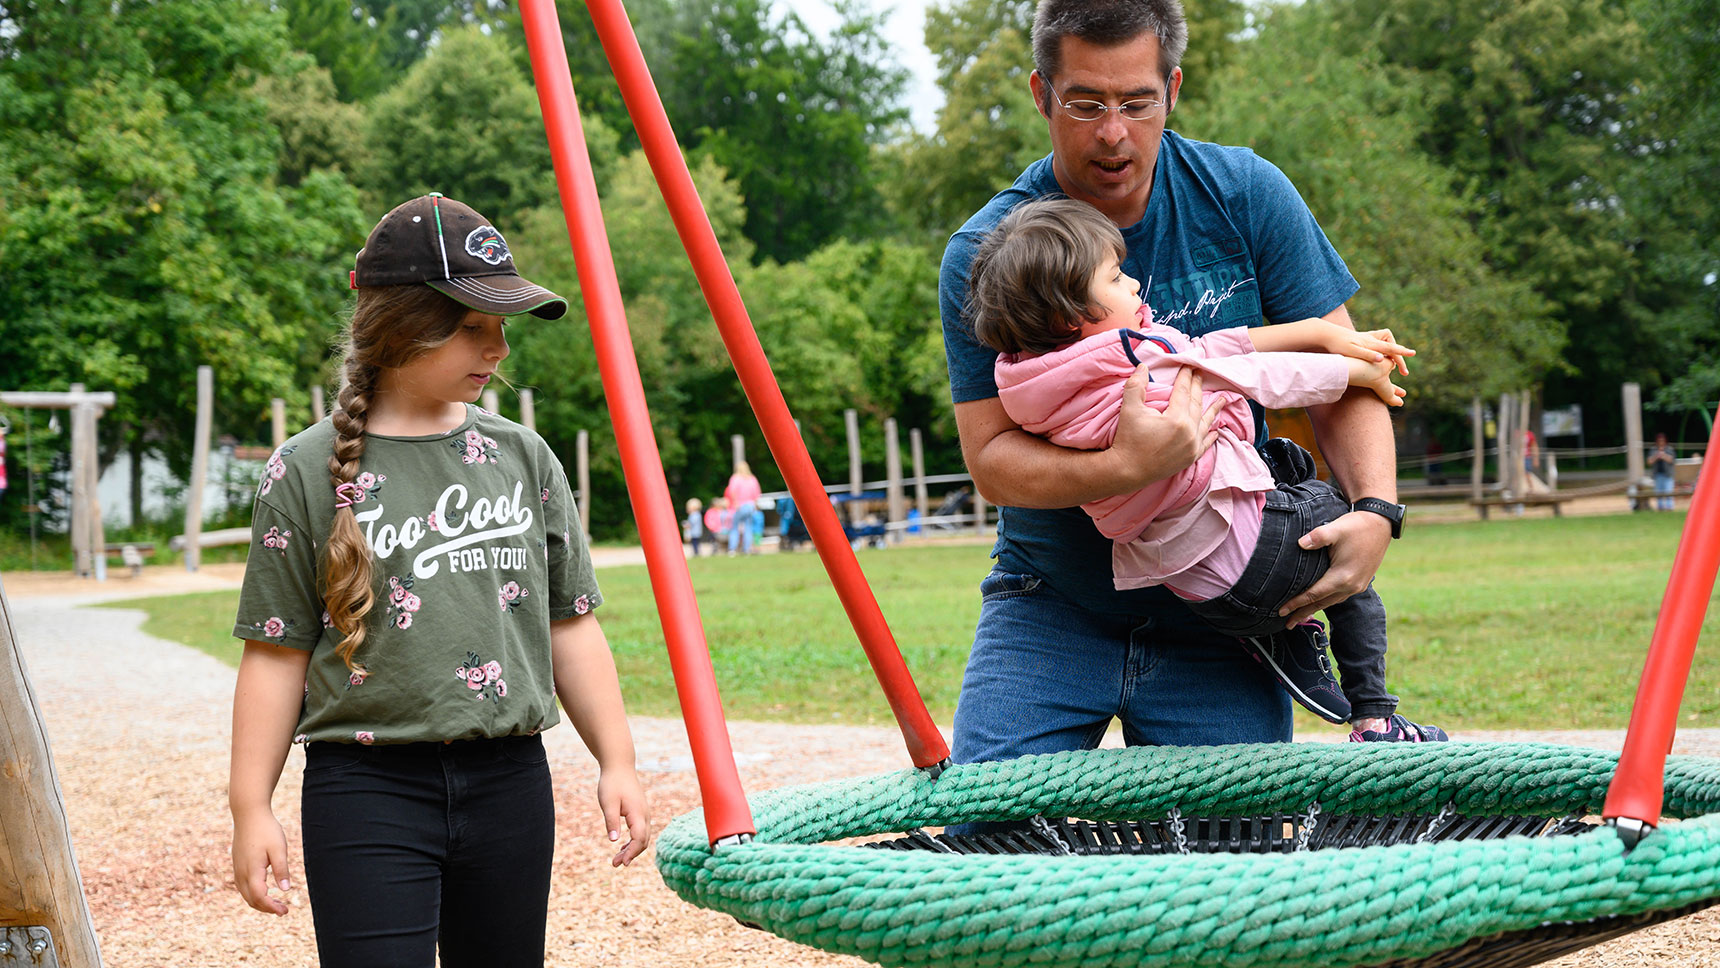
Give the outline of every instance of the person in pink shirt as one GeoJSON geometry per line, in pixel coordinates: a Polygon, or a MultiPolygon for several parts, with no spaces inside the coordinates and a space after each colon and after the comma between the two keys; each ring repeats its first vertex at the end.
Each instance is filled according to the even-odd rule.
{"type": "MultiPolygon", "coordinates": [[[[1135,281],[1119,269],[1125,245],[1116,227],[1092,206],[1063,197],[1025,203],[1006,216],[982,243],[972,263],[969,311],[977,340],[1000,352],[994,369],[1001,402],[1012,421],[1062,447],[1106,449],[1115,435],[1126,381],[1144,366],[1150,379],[1146,404],[1163,410],[1181,367],[1200,370],[1215,440],[1191,467],[1141,489],[1081,505],[1113,545],[1113,580],[1118,590],[1163,584],[1213,627],[1238,637],[1304,707],[1334,723],[1350,722],[1352,741],[1436,741],[1448,738],[1439,727],[1415,724],[1396,712],[1398,698],[1385,691],[1386,613],[1373,587],[1326,609],[1342,684],[1335,680],[1326,656],[1327,639],[1317,621],[1285,631],[1280,609],[1315,582],[1330,565],[1326,548],[1303,549],[1300,538],[1353,508],[1336,487],[1315,477],[1312,456],[1291,441],[1276,438],[1257,448],[1250,399],[1272,409],[1335,402],[1349,386],[1369,387],[1390,406],[1401,406],[1405,391],[1391,381],[1414,351],[1397,343],[1388,330],[1360,332],[1319,319],[1216,331],[1196,338],[1154,322],[1135,281]]],[[[1393,506],[1394,531],[1401,525],[1401,507],[1393,506]]]]}
{"type": "Polygon", "coordinates": [[[729,508],[733,509],[733,523],[729,532],[728,547],[730,556],[735,555],[738,547],[743,554],[752,554],[754,550],[755,517],[758,513],[757,502],[762,492],[758,480],[751,472],[747,461],[737,461],[724,493],[729,508]]]}

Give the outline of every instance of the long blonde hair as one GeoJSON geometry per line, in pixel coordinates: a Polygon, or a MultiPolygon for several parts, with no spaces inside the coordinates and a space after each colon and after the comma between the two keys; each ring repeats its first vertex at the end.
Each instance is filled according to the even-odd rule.
{"type": "MultiPolygon", "coordinates": [[[[331,483],[336,487],[353,482],[359,473],[372,398],[382,371],[400,367],[451,340],[469,309],[425,284],[360,287],[343,342],[342,384],[331,420],[336,434],[328,466],[331,483]]],[[[349,668],[357,668],[353,656],[366,637],[365,620],[375,602],[371,550],[358,526],[352,507],[336,509],[329,536],[323,547],[324,601],[331,623],[343,636],[337,651],[349,668]]]]}

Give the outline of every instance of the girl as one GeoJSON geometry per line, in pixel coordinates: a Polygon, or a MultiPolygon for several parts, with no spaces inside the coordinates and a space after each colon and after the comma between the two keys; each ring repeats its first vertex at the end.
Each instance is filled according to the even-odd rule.
{"type": "Polygon", "coordinates": [[[753,554],[757,520],[757,504],[762,492],[758,481],[746,461],[737,461],[733,466],[733,472],[726,486],[724,498],[733,515],[728,538],[728,554],[733,557],[738,551],[744,554],[753,554]]]}
{"type": "Polygon", "coordinates": [[[236,885],[252,908],[280,915],[287,907],[270,889],[290,889],[288,847],[270,801],[291,743],[306,745],[302,814],[305,868],[321,963],[325,966],[431,966],[438,955],[448,967],[542,966],[553,843],[553,800],[540,731],[557,723],[556,697],[599,764],[598,802],[612,843],[627,835],[612,863],[629,863],[648,845],[648,814],[612,657],[593,610],[602,602],[563,468],[540,436],[472,405],[508,354],[503,316],[527,312],[552,320],[566,313],[566,301],[518,276],[505,241],[486,219],[459,202],[432,193],[394,208],[373,230],[351,276],[356,291],[337,411],[294,437],[272,455],[257,493],[251,549],[234,633],[246,641],[235,694],[230,792],[236,885]]]}
{"type": "MultiPolygon", "coordinates": [[[[1416,725],[1395,712],[1398,699],[1385,691],[1386,612],[1372,587],[1325,612],[1333,624],[1331,644],[1343,674],[1341,688],[1331,675],[1318,623],[1286,631],[1278,609],[1317,580],[1329,565],[1325,549],[1303,550],[1297,541],[1310,530],[1353,510],[1335,487],[1314,477],[1312,456],[1289,441],[1271,441],[1265,450],[1278,466],[1270,467],[1255,446],[1255,421],[1247,397],[1274,408],[1333,402],[1350,386],[1370,387],[1387,405],[1400,406],[1405,392],[1390,380],[1414,351],[1396,343],[1386,329],[1364,334],[1316,318],[1283,325],[1221,330],[1196,339],[1153,321],[1134,280],[1120,271],[1125,241],[1110,220],[1085,202],[1056,198],[1022,204],[1002,220],[977,251],[971,270],[971,315],[977,339],[1000,352],[995,367],[1000,400],[1009,416],[1025,430],[1067,447],[1106,448],[1116,431],[1124,384],[1143,365],[1151,378],[1146,402],[1164,407],[1179,367],[1196,367],[1205,377],[1216,442],[1189,469],[1141,490],[1082,505],[1113,544],[1113,578],[1117,589],[1164,585],[1212,626],[1239,637],[1301,704],[1330,721],[1352,723],[1352,741],[1446,739],[1438,727],[1416,725]]],[[[1391,504],[1378,510],[1393,517],[1396,537],[1403,508],[1391,504]]]]}

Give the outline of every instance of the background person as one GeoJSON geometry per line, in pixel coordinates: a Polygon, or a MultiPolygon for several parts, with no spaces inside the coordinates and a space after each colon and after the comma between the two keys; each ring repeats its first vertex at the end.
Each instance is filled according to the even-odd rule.
{"type": "Polygon", "coordinates": [[[1654,504],[1655,510],[1668,511],[1674,510],[1674,499],[1676,456],[1669,444],[1665,433],[1657,433],[1648,461],[1655,493],[1654,504]]]}
{"type": "MultiPolygon", "coordinates": [[[[1128,744],[1200,744],[1289,740],[1289,701],[1274,679],[1162,587],[1118,591],[1110,585],[1111,544],[1077,505],[1140,489],[1189,467],[1214,441],[1213,414],[1203,409],[1200,377],[1186,368],[1179,374],[1162,414],[1141,401],[1148,376],[1139,370],[1126,386],[1115,438],[1107,450],[1081,451],[1058,447],[1021,430],[997,400],[993,351],[976,340],[965,314],[970,263],[980,241],[1015,205],[1056,193],[1093,204],[1122,231],[1128,254],[1122,269],[1147,286],[1142,296],[1158,320],[1193,336],[1226,327],[1316,317],[1350,327],[1345,302],[1359,287],[1284,174],[1249,150],[1190,141],[1165,128],[1181,84],[1188,25],[1176,0],[1043,0],[1034,15],[1032,92],[1054,146],[953,234],[940,273],[940,301],[948,370],[964,458],[980,492],[1001,509],[993,572],[981,582],[982,607],[955,717],[953,756],[959,763],[1097,746],[1112,718],[1119,718],[1128,744]]],[[[1395,460],[1389,415],[1370,390],[1309,410],[1318,440],[1341,490],[1352,498],[1373,497],[1395,507],[1395,460]]],[[[1332,562],[1325,575],[1283,609],[1287,629],[1368,587],[1395,530],[1387,516],[1357,510],[1303,536],[1303,548],[1327,548],[1332,562]]]]}
{"type": "Polygon", "coordinates": [[[760,485],[746,461],[737,461],[723,495],[729,508],[733,509],[733,521],[729,532],[728,549],[731,556],[737,553],[754,554],[758,520],[757,502],[762,493],[760,485]]]}

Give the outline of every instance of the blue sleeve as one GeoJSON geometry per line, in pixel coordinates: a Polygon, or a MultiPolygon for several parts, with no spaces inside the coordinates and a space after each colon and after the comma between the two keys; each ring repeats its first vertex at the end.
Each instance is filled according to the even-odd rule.
{"type": "Polygon", "coordinates": [[[1255,263],[1263,315],[1268,323],[1282,323],[1326,314],[1346,302],[1361,288],[1286,175],[1272,163],[1259,158],[1248,187],[1250,247],[1255,263]]]}
{"type": "Polygon", "coordinates": [[[949,240],[940,268],[939,295],[946,360],[953,402],[958,403],[997,397],[994,370],[996,352],[978,341],[966,316],[969,269],[983,234],[965,227],[949,240]]]}

